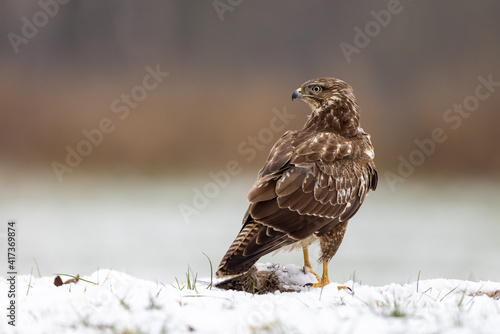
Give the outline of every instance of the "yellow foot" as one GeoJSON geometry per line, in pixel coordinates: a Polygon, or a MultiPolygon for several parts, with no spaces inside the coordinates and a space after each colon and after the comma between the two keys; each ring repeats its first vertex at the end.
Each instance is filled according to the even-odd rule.
{"type": "Polygon", "coordinates": [[[329,284],[330,282],[328,278],[329,277],[323,277],[323,279],[318,280],[318,283],[313,284],[313,287],[318,288],[324,287],[325,286],[329,284]]]}
{"type": "Polygon", "coordinates": [[[328,273],[328,262],[324,261],[323,264],[323,274],[321,279],[317,281],[319,282],[315,284],[314,283],[313,287],[318,288],[323,287],[329,284],[330,283],[328,273]]]}
{"type": "Polygon", "coordinates": [[[312,268],[313,267],[304,266],[304,273],[311,273],[316,276],[318,282],[322,281],[321,280],[321,277],[314,272],[312,268]]]}
{"type": "Polygon", "coordinates": [[[338,291],[343,290],[347,290],[351,292],[352,292],[352,289],[346,286],[340,285],[338,286],[337,287],[338,291]]]}

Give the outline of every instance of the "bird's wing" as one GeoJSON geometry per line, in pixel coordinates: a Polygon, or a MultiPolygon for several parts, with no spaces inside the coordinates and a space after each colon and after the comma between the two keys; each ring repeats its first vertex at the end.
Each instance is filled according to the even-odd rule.
{"type": "Polygon", "coordinates": [[[274,177],[284,167],[288,164],[292,156],[294,149],[293,142],[296,131],[286,131],[282,136],[274,145],[270,151],[269,155],[264,165],[259,172],[259,179],[274,177]]]}
{"type": "MultiPolygon", "coordinates": [[[[347,220],[354,215],[359,208],[369,190],[376,186],[376,172],[363,155],[358,154],[356,145],[340,136],[334,133],[321,133],[304,139],[297,146],[292,148],[292,153],[285,149],[286,163],[278,168],[278,164],[272,165],[271,173],[262,173],[247,197],[251,204],[249,208],[249,215],[256,221],[275,230],[285,233],[290,237],[299,240],[321,230],[327,225],[333,223],[332,227],[338,222],[347,220]]],[[[270,161],[285,161],[275,154],[270,161]]]]}

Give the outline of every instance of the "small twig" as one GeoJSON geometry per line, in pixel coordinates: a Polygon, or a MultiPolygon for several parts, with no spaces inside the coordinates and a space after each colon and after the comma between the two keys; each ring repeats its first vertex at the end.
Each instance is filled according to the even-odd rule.
{"type": "Polygon", "coordinates": [[[67,276],[72,278],[76,280],[81,280],[88,283],[96,285],[97,285],[99,284],[88,280],[83,279],[78,276],[75,276],[67,274],[54,274],[52,275],[63,276],[67,276]]]}
{"type": "Polygon", "coordinates": [[[31,288],[31,284],[32,276],[33,268],[31,268],[30,277],[29,279],[27,292],[26,296],[28,296],[30,288],[31,288]]]}

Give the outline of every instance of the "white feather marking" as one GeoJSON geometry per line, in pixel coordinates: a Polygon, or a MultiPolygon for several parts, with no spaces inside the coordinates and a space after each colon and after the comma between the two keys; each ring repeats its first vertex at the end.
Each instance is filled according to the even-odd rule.
{"type": "Polygon", "coordinates": [[[323,110],[324,109],[331,107],[335,102],[335,101],[339,101],[343,100],[339,97],[340,96],[334,95],[332,96],[331,96],[330,100],[323,106],[323,110]]]}
{"type": "Polygon", "coordinates": [[[367,149],[363,152],[371,158],[373,159],[374,157],[374,153],[373,149],[367,149]]]}
{"type": "Polygon", "coordinates": [[[364,176],[361,176],[360,181],[360,183],[363,187],[366,183],[364,176]]]}
{"type": "Polygon", "coordinates": [[[337,202],[339,205],[344,204],[347,202],[346,191],[347,190],[343,189],[342,190],[338,192],[337,202]]]}

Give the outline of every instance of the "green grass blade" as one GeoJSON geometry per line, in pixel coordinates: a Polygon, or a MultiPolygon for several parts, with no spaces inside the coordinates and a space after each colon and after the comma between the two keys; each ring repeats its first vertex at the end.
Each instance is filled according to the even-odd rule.
{"type": "Polygon", "coordinates": [[[202,252],[203,255],[205,255],[209,262],[210,266],[210,283],[208,287],[206,288],[211,290],[213,285],[213,266],[211,261],[207,254],[206,254],[202,252]]]}

